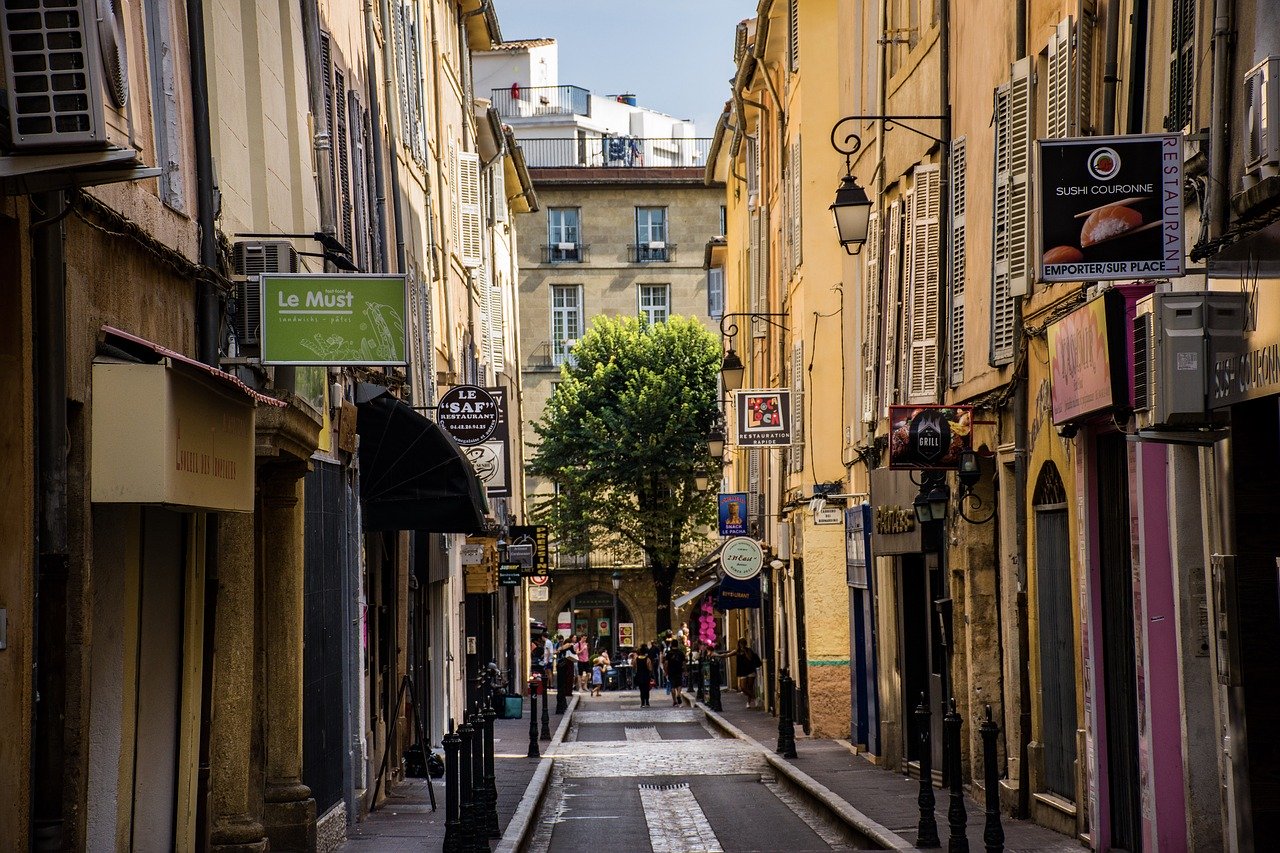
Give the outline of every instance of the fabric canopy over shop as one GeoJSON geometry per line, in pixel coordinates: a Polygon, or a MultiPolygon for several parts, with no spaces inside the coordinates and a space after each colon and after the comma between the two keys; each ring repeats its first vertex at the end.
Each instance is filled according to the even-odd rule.
{"type": "Polygon", "coordinates": [[[715,587],[720,582],[719,579],[713,578],[677,598],[673,601],[673,607],[678,609],[683,607],[688,603],[699,596],[715,587]]]}
{"type": "Polygon", "coordinates": [[[390,395],[385,388],[362,384],[357,391],[360,479],[365,530],[406,530],[447,533],[479,533],[485,529],[488,510],[484,489],[462,450],[436,423],[390,395]]]}

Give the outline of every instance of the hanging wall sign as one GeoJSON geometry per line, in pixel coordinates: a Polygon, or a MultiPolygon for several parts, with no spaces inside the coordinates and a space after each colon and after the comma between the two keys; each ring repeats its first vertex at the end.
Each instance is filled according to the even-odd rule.
{"type": "Polygon", "coordinates": [[[740,446],[754,447],[771,446],[787,446],[791,444],[791,391],[786,389],[752,389],[736,391],[736,443],[740,446]]]}
{"type": "Polygon", "coordinates": [[[321,275],[273,274],[260,276],[261,340],[261,360],[264,365],[359,366],[389,366],[406,364],[406,284],[404,275],[371,275],[337,274],[321,275]]]}
{"type": "Polygon", "coordinates": [[[509,450],[509,426],[507,420],[506,389],[501,387],[485,388],[493,400],[497,411],[495,428],[489,438],[481,443],[463,447],[465,452],[481,482],[485,485],[487,498],[511,497],[511,456],[509,450]]]}
{"type": "Polygon", "coordinates": [[[747,534],[748,528],[747,493],[720,493],[719,497],[719,532],[721,536],[738,536],[747,534]]]}
{"type": "Polygon", "coordinates": [[[472,385],[460,385],[454,387],[440,397],[437,410],[437,422],[461,447],[469,447],[481,444],[491,437],[498,425],[499,409],[493,397],[486,389],[472,385]]]}
{"type": "Polygon", "coordinates": [[[520,563],[524,569],[526,576],[547,575],[550,567],[549,552],[549,528],[545,525],[514,525],[509,528],[508,556],[511,561],[520,563]]]}
{"type": "Polygon", "coordinates": [[[893,469],[938,470],[955,470],[958,466],[960,453],[972,447],[972,408],[967,406],[890,406],[889,468],[893,469]]]}
{"type": "Polygon", "coordinates": [[[759,574],[763,566],[764,558],[763,550],[758,542],[748,537],[740,536],[728,540],[722,548],[720,555],[721,566],[728,577],[740,580],[748,580],[759,574]]]}
{"type": "Polygon", "coordinates": [[[1038,140],[1036,226],[1039,250],[1037,266],[1039,281],[1123,280],[1174,277],[1184,275],[1183,191],[1183,135],[1141,135],[1038,140]]]}

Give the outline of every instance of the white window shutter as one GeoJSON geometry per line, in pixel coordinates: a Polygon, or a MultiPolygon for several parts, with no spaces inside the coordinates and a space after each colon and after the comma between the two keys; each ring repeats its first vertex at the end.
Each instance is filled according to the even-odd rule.
{"type": "MultiPolygon", "coordinates": [[[[762,206],[758,213],[759,236],[757,259],[758,263],[756,305],[755,311],[763,313],[768,311],[769,272],[770,272],[769,255],[770,237],[769,208],[762,206]]],[[[765,337],[765,329],[762,324],[756,323],[753,327],[753,337],[765,337]]]]}
{"type": "Polygon", "coordinates": [[[1031,239],[1030,228],[1030,188],[1031,148],[1034,135],[1032,124],[1032,88],[1030,58],[1024,58],[1014,64],[1010,93],[1009,124],[1009,170],[1011,183],[1009,202],[1009,292],[1013,297],[1025,295],[1029,292],[1032,270],[1030,262],[1031,239]]]}
{"type": "Polygon", "coordinates": [[[460,256],[465,266],[476,267],[483,262],[481,199],[479,168],[479,155],[471,152],[462,152],[459,156],[459,189],[460,227],[461,231],[460,256]]]}
{"type": "Polygon", "coordinates": [[[793,270],[798,269],[802,262],[802,212],[801,149],[800,140],[798,136],[791,150],[790,165],[791,204],[790,227],[792,248],[791,253],[791,266],[793,270]]]}
{"type": "Polygon", "coordinates": [[[495,373],[502,372],[505,366],[505,309],[504,292],[499,282],[495,280],[489,283],[488,291],[489,299],[489,310],[488,317],[490,328],[491,354],[491,365],[495,373]]]}
{"type": "Polygon", "coordinates": [[[910,348],[908,354],[907,403],[936,403],[938,398],[939,357],[940,241],[941,167],[937,164],[919,165],[914,171],[914,200],[911,223],[912,245],[910,287],[910,348]]]}
{"type": "Polygon", "coordinates": [[[862,395],[862,421],[869,424],[876,422],[876,369],[879,352],[880,309],[882,285],[880,271],[881,229],[880,216],[876,211],[869,215],[867,242],[865,246],[866,264],[864,278],[864,323],[861,355],[864,369],[862,395]]]}
{"type": "Polygon", "coordinates": [[[504,160],[500,159],[491,171],[492,179],[492,193],[494,208],[494,221],[502,223],[508,221],[508,201],[505,184],[504,160]]]}
{"type": "Polygon", "coordinates": [[[889,206],[886,252],[886,267],[882,319],[884,331],[883,335],[881,377],[881,415],[887,415],[888,407],[896,402],[897,376],[897,349],[900,344],[899,338],[901,319],[901,256],[903,199],[896,199],[889,206]]]}
{"type": "Polygon", "coordinates": [[[757,448],[751,448],[748,452],[748,492],[749,502],[748,511],[752,519],[759,519],[761,514],[761,450],[757,448]]]}
{"type": "Polygon", "coordinates": [[[451,192],[451,219],[452,249],[454,253],[459,253],[461,244],[460,185],[461,181],[460,164],[455,140],[450,139],[448,143],[449,169],[449,174],[452,181],[451,192]]]}
{"type": "Polygon", "coordinates": [[[1081,0],[1079,9],[1080,13],[1075,23],[1075,37],[1073,53],[1073,61],[1075,113],[1075,120],[1070,136],[1081,136],[1094,134],[1092,101],[1093,93],[1093,48],[1097,17],[1096,10],[1096,0],[1081,0]]]}
{"type": "Polygon", "coordinates": [[[965,356],[965,312],[966,234],[965,215],[967,186],[966,163],[966,138],[962,137],[952,141],[950,171],[950,270],[951,282],[948,331],[950,378],[951,385],[959,385],[964,380],[965,356]]]}
{"type": "Polygon", "coordinates": [[[790,230],[785,224],[792,220],[794,213],[794,207],[790,179],[790,155],[791,147],[787,146],[783,156],[783,177],[781,189],[783,226],[783,232],[780,236],[779,246],[781,254],[780,270],[782,278],[786,281],[794,268],[792,257],[792,234],[790,230]]]}
{"type": "Polygon", "coordinates": [[[760,223],[760,214],[757,210],[750,215],[749,232],[749,247],[748,268],[750,291],[750,311],[755,312],[762,311],[760,294],[762,290],[760,279],[761,230],[760,223]]]}
{"type": "Polygon", "coordinates": [[[1073,22],[1069,16],[1056,26],[1049,40],[1048,51],[1046,121],[1046,137],[1051,138],[1064,138],[1073,134],[1074,93],[1072,60],[1073,22]]]}
{"type": "Polygon", "coordinates": [[[789,0],[788,57],[789,62],[788,71],[795,72],[799,70],[799,38],[799,12],[800,0],[789,0]]]}
{"type": "Polygon", "coordinates": [[[793,346],[791,369],[791,408],[792,438],[789,450],[789,467],[791,472],[798,473],[804,471],[804,446],[805,442],[804,427],[804,383],[803,340],[795,342],[793,346]]]}

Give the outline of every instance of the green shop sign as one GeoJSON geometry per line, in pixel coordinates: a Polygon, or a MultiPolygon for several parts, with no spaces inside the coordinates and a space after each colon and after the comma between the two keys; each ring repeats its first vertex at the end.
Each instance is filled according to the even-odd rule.
{"type": "Polygon", "coordinates": [[[261,341],[261,363],[273,365],[358,366],[406,365],[406,330],[407,296],[405,275],[261,275],[262,336],[261,341]]]}

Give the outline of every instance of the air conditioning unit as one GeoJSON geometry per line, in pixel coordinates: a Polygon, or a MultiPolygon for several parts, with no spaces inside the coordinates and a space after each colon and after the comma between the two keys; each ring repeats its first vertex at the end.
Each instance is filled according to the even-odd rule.
{"type": "Polygon", "coordinates": [[[0,0],[0,36],[2,40],[8,113],[7,146],[18,152],[54,150],[134,148],[130,104],[130,85],[126,39],[138,4],[129,7],[119,0],[0,0]]]}
{"type": "Polygon", "coordinates": [[[238,342],[242,345],[258,346],[261,341],[261,291],[258,277],[265,273],[295,273],[299,271],[298,254],[289,241],[268,241],[263,242],[238,242],[233,245],[233,267],[237,282],[237,306],[234,316],[235,331],[238,342]]]}
{"type": "Polygon", "coordinates": [[[1198,291],[1153,293],[1138,301],[1134,322],[1134,411],[1139,430],[1185,430],[1211,426],[1222,421],[1225,416],[1210,410],[1209,403],[1214,364],[1243,352],[1248,309],[1248,294],[1198,291]]]}
{"type": "Polygon", "coordinates": [[[651,250],[666,250],[666,245],[665,241],[649,241],[647,247],[651,250]]]}
{"type": "Polygon", "coordinates": [[[1245,76],[1245,179],[1250,183],[1280,174],[1280,57],[1270,56],[1253,67],[1245,76]]]}

